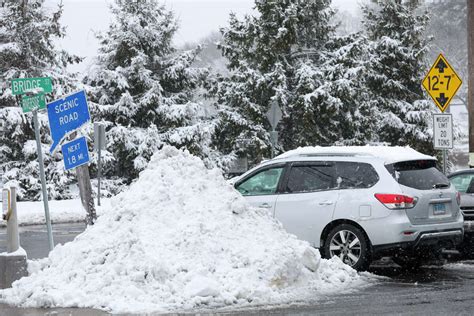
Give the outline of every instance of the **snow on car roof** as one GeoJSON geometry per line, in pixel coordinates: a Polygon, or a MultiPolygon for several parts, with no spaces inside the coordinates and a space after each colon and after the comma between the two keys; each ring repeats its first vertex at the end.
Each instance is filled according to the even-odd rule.
{"type": "Polygon", "coordinates": [[[302,147],[289,151],[278,156],[274,159],[285,159],[290,157],[301,156],[369,156],[382,159],[386,163],[393,163],[412,160],[436,160],[435,157],[423,154],[409,147],[393,146],[369,146],[335,146],[323,147],[319,146],[313,147],[302,147]]]}

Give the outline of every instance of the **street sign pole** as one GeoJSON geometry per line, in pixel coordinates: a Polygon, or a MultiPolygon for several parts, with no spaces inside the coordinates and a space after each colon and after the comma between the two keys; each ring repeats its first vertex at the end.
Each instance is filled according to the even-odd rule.
{"type": "Polygon", "coordinates": [[[445,148],[443,151],[443,172],[446,176],[447,172],[447,151],[445,148]]]}
{"type": "Polygon", "coordinates": [[[43,77],[41,78],[17,78],[11,80],[11,91],[13,96],[23,96],[21,100],[21,105],[24,113],[31,112],[33,113],[33,121],[37,150],[41,184],[43,201],[47,228],[49,249],[53,250],[54,246],[49,209],[48,195],[46,185],[46,181],[40,135],[40,128],[38,118],[38,111],[46,107],[45,93],[51,93],[53,90],[52,80],[48,77],[43,77]]]}
{"type": "Polygon", "coordinates": [[[97,151],[98,155],[98,176],[97,174],[98,180],[98,206],[102,205],[101,204],[100,201],[101,195],[100,191],[101,187],[101,153],[102,149],[105,149],[106,142],[105,131],[105,125],[101,123],[95,121],[94,126],[94,149],[97,151]]]}
{"type": "Polygon", "coordinates": [[[40,172],[40,177],[42,189],[43,203],[44,205],[45,217],[47,228],[48,240],[50,252],[54,247],[51,224],[49,209],[48,197],[46,185],[46,180],[44,168],[44,164],[41,145],[40,135],[40,131],[38,119],[37,109],[33,109],[33,116],[35,135],[37,147],[38,159],[39,166],[40,172]]]}
{"type": "MultiPolygon", "coordinates": [[[[447,174],[447,169],[449,153],[448,154],[448,149],[443,149],[443,172],[446,176],[447,174]]],[[[450,114],[450,109],[449,106],[446,110],[446,113],[450,114]]]]}
{"type": "Polygon", "coordinates": [[[99,145],[98,152],[98,206],[101,206],[101,202],[100,201],[101,197],[100,193],[101,183],[101,148],[99,145]]]}

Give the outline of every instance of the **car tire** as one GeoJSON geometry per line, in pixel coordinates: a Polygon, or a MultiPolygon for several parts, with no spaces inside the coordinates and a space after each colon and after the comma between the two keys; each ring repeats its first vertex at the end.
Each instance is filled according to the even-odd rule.
{"type": "Polygon", "coordinates": [[[323,250],[323,257],[329,259],[334,256],[339,257],[342,261],[358,271],[364,271],[369,268],[371,261],[371,249],[370,242],[361,229],[350,224],[340,224],[329,231],[324,241],[323,250]]]}

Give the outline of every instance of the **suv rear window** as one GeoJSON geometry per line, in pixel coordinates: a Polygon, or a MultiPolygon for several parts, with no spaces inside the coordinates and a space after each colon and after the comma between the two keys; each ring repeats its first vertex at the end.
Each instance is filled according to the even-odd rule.
{"type": "Polygon", "coordinates": [[[408,161],[387,165],[386,168],[399,183],[405,186],[421,190],[429,190],[437,187],[441,188],[450,186],[450,183],[446,176],[436,168],[436,160],[415,160],[413,161],[408,161]]]}

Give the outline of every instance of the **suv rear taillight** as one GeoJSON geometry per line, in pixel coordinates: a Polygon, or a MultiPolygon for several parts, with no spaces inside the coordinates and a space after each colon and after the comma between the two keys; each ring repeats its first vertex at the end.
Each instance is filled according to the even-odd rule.
{"type": "Polygon", "coordinates": [[[461,193],[457,191],[456,194],[456,200],[458,205],[462,204],[461,203],[461,193]]]}
{"type": "Polygon", "coordinates": [[[375,197],[383,204],[388,208],[391,209],[403,209],[412,208],[416,205],[417,199],[418,198],[399,194],[375,194],[375,197]]]}

